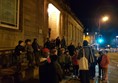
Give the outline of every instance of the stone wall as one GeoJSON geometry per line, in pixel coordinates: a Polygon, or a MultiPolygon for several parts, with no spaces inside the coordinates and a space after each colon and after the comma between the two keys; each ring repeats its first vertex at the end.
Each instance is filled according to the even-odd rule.
{"type": "Polygon", "coordinates": [[[20,30],[16,30],[0,27],[0,49],[4,49],[13,48],[16,46],[18,41],[20,40],[24,40],[28,38],[32,40],[34,39],[32,38],[37,38],[40,45],[43,45],[44,42],[48,36],[48,11],[47,13],[48,4],[51,3],[60,10],[61,14],[59,15],[61,16],[60,21],[60,29],[59,35],[61,39],[63,35],[65,37],[68,45],[71,41],[75,42],[75,44],[76,46],[78,42],[82,42],[83,34],[83,28],[76,19],[74,19],[72,15],[66,9],[62,3],[62,2],[58,4],[59,1],[57,0],[20,0],[20,30]],[[60,5],[61,4],[63,5],[60,5]]]}
{"type": "Polygon", "coordinates": [[[33,40],[33,38],[37,38],[39,42],[39,44],[41,44],[42,46],[43,42],[43,33],[42,29],[44,26],[43,22],[44,20],[44,0],[20,0],[20,27],[18,27],[22,30],[17,30],[9,29],[1,27],[0,28],[0,49],[13,48],[16,46],[18,41],[20,40],[24,40],[28,38],[33,40]]]}

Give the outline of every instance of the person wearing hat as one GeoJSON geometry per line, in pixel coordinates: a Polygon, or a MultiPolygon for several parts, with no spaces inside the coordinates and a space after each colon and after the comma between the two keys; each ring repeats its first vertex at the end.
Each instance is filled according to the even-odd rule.
{"type": "Polygon", "coordinates": [[[50,56],[50,52],[48,48],[43,48],[42,50],[42,54],[40,58],[39,71],[39,79],[40,83],[59,83],[59,81],[57,79],[56,71],[54,63],[54,58],[51,62],[50,56]]]}

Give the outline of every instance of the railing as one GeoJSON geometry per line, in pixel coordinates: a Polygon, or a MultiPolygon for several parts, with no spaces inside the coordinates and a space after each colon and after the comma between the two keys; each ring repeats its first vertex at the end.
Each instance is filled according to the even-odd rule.
{"type": "Polygon", "coordinates": [[[4,50],[0,50],[0,66],[3,67],[7,67],[11,65],[12,65],[12,59],[14,51],[14,49],[8,49],[4,50]]]}

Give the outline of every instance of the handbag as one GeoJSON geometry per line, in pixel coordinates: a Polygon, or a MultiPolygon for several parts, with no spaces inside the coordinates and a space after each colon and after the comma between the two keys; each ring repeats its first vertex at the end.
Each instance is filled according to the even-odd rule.
{"type": "Polygon", "coordinates": [[[88,66],[88,61],[86,57],[85,56],[85,51],[83,47],[83,56],[84,57],[80,58],[79,63],[79,70],[88,70],[89,69],[88,66]]]}

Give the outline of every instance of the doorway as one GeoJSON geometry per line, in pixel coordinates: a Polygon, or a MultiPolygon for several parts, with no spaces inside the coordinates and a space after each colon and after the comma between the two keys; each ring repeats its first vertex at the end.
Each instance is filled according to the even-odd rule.
{"type": "Polygon", "coordinates": [[[48,17],[49,31],[49,35],[50,39],[54,39],[58,37],[59,36],[60,28],[60,12],[53,4],[49,3],[48,6],[48,17]]]}

